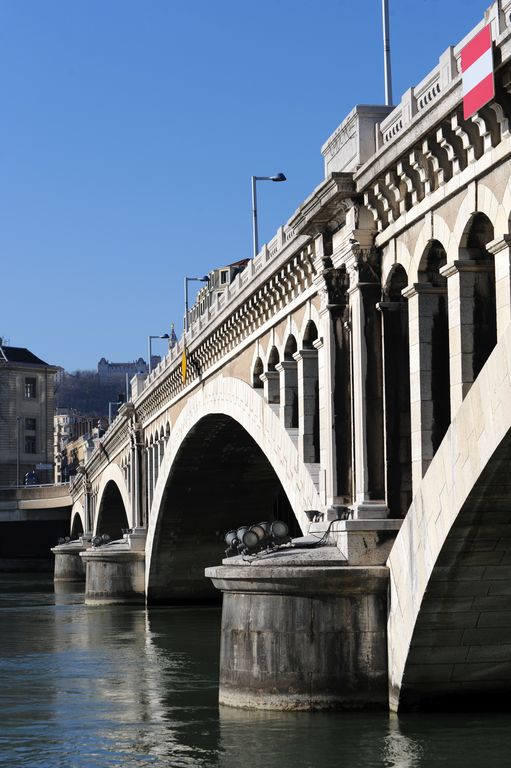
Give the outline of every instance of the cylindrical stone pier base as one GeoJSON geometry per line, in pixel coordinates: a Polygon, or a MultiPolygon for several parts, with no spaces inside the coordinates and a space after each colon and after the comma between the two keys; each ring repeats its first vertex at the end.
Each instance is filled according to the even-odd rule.
{"type": "Polygon", "coordinates": [[[306,564],[291,564],[292,557],[279,561],[276,556],[264,557],[250,565],[233,557],[237,562],[207,569],[206,574],[223,593],[223,601],[219,699],[222,704],[237,707],[264,709],[307,710],[346,708],[388,707],[388,685],[386,632],[388,569],[384,567],[350,567],[346,565],[329,565],[319,558],[315,565],[307,552],[306,564]]]}
{"type": "Polygon", "coordinates": [[[85,604],[145,603],[145,552],[118,548],[114,545],[89,549],[81,554],[86,570],[85,604]]]}
{"type": "Polygon", "coordinates": [[[81,540],[78,540],[55,546],[51,550],[55,557],[54,566],[54,582],[85,582],[85,571],[83,561],[80,556],[80,553],[86,551],[87,547],[81,540]]]}

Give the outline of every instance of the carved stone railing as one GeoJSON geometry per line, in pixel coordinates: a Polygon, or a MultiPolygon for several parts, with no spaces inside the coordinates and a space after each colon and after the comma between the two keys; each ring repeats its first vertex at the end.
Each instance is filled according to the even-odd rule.
{"type": "Polygon", "coordinates": [[[382,232],[404,214],[432,195],[437,190],[510,137],[511,103],[509,97],[511,93],[511,3],[507,3],[506,15],[498,15],[497,3],[490,8],[485,19],[454,48],[449,49],[441,56],[439,66],[417,86],[406,92],[399,105],[378,127],[380,147],[354,175],[358,192],[363,194],[366,207],[373,213],[378,231],[382,232]],[[461,78],[458,68],[461,49],[466,43],[486,22],[492,24],[498,50],[495,55],[496,68],[495,72],[496,98],[466,121],[463,116],[461,78]]]}
{"type": "Polygon", "coordinates": [[[498,4],[494,3],[487,11],[483,20],[461,41],[454,47],[450,47],[440,56],[439,63],[418,85],[409,89],[403,96],[400,102],[392,112],[376,127],[376,149],[378,150],[395,141],[417,117],[428,111],[443,95],[460,82],[460,62],[461,50],[467,42],[486,24],[491,23],[493,38],[498,42],[500,37],[511,24],[511,2],[505,0],[502,4],[502,13],[499,14],[498,4]]]}

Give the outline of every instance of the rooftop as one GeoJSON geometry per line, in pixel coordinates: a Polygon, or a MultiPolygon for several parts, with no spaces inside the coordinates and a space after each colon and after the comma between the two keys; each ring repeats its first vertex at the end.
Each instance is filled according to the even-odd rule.
{"type": "Polygon", "coordinates": [[[50,365],[25,348],[7,346],[3,346],[0,339],[0,362],[23,363],[34,365],[42,365],[47,366],[50,365]]]}

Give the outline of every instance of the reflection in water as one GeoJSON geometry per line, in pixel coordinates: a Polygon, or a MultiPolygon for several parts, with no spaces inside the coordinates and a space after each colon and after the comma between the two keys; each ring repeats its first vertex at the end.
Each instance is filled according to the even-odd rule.
{"type": "Polygon", "coordinates": [[[383,739],[383,764],[392,768],[418,768],[421,764],[422,747],[417,742],[402,733],[400,729],[400,723],[398,717],[391,715],[389,718],[389,732],[383,739]]]}
{"type": "Polygon", "coordinates": [[[54,593],[52,582],[18,577],[0,577],[0,680],[0,766],[40,768],[114,768],[145,768],[149,766],[179,768],[412,768],[508,766],[511,749],[510,715],[389,717],[386,713],[304,713],[252,712],[217,706],[220,612],[216,609],[145,609],[139,606],[86,607],[75,585],[54,593]]]}

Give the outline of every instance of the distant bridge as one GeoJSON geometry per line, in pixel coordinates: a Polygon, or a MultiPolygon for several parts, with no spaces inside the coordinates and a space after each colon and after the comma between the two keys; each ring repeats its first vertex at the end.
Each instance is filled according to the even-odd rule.
{"type": "Polygon", "coordinates": [[[69,521],[73,502],[70,495],[68,483],[60,485],[50,485],[0,488],[0,570],[52,570],[53,564],[49,550],[60,536],[65,536],[69,531],[69,521]]]}
{"type": "Polygon", "coordinates": [[[505,1],[486,12],[495,43],[496,99],[465,122],[461,112],[460,44],[441,55],[439,65],[393,109],[357,107],[324,147],[326,178],[233,283],[196,308],[188,333],[146,379],[134,379],[134,392],[73,485],[72,533],[106,533],[123,543],[97,549],[90,557],[119,562],[131,550],[140,563],[134,590],[152,601],[205,599],[210,589],[202,571],[222,558],[222,534],[229,528],[274,516],[284,517],[296,531],[322,530],[335,518],[338,542],[350,565],[382,566],[388,560],[390,591],[388,642],[391,706],[427,699],[433,693],[485,692],[511,688],[511,512],[510,507],[511,365],[511,2],[505,1]],[[181,359],[186,348],[189,375],[182,381],[181,359]]]}

